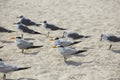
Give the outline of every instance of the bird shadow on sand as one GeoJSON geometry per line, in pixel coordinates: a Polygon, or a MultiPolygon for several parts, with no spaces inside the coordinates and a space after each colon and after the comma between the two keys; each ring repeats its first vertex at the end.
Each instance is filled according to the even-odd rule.
{"type": "Polygon", "coordinates": [[[111,50],[112,52],[120,54],[120,50],[111,50]]]}
{"type": "Polygon", "coordinates": [[[94,61],[84,62],[80,62],[70,61],[66,61],[67,66],[68,65],[77,66],[84,64],[88,64],[93,62],[94,61]]]}
{"type": "Polygon", "coordinates": [[[8,80],[38,80],[38,79],[26,78],[21,78],[17,79],[5,79],[8,80]]]}
{"type": "Polygon", "coordinates": [[[36,55],[40,52],[38,51],[36,52],[25,52],[22,54],[27,55],[36,55]]]}
{"type": "Polygon", "coordinates": [[[13,41],[1,40],[0,41],[0,42],[5,43],[15,43],[13,41]]]}
{"type": "Polygon", "coordinates": [[[80,57],[84,57],[88,55],[89,54],[77,54],[74,56],[80,57]]]}

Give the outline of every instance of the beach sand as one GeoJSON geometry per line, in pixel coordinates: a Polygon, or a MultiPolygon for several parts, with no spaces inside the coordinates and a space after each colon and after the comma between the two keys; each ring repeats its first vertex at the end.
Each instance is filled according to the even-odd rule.
{"type": "MultiPolygon", "coordinates": [[[[17,32],[9,33],[0,33],[0,40],[9,40],[10,37],[15,36],[19,36],[20,34],[13,23],[20,21],[15,17],[22,15],[38,23],[47,19],[48,23],[54,24],[60,27],[68,29],[67,31],[77,32],[77,33],[85,35],[91,36],[90,38],[86,39],[85,39],[80,43],[72,46],[78,50],[81,49],[88,48],[88,51],[82,54],[87,56],[74,56],[70,58],[68,58],[68,64],[64,63],[63,57],[62,57],[56,49],[51,48],[51,43],[49,42],[49,38],[47,38],[43,35],[33,35],[25,33],[24,36],[26,38],[33,38],[36,40],[33,40],[34,44],[37,45],[44,45],[44,47],[36,49],[27,50],[26,49],[24,54],[22,54],[20,49],[18,49],[14,43],[4,43],[0,42],[0,45],[4,45],[4,48],[0,49],[0,58],[2,58],[7,63],[12,65],[16,65],[22,67],[27,66],[31,66],[31,68],[27,70],[23,71],[15,72],[8,74],[7,75],[7,79],[14,80],[20,79],[23,80],[30,80],[34,79],[39,80],[120,80],[120,48],[120,43],[114,44],[112,50],[118,50],[119,52],[113,52],[110,50],[108,50],[109,44],[107,41],[100,42],[100,35],[103,33],[107,33],[116,35],[120,36],[120,1],[118,0],[0,0],[0,26],[4,27],[8,29],[16,31],[17,32]]],[[[47,34],[47,31],[40,27],[30,26],[28,26],[28,27],[44,34],[47,34]]],[[[63,31],[51,31],[50,36],[55,37],[59,36],[58,37],[62,36],[63,31]]],[[[0,80],[2,80],[2,78],[3,74],[1,72],[0,74],[0,80]]]]}

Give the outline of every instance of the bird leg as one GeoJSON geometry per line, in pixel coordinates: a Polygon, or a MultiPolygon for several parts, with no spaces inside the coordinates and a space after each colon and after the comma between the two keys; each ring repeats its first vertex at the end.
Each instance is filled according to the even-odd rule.
{"type": "Polygon", "coordinates": [[[22,49],[22,53],[24,53],[24,49],[22,49]]]}
{"type": "Polygon", "coordinates": [[[6,80],[6,74],[4,74],[3,79],[4,80],[6,80]]]}
{"type": "Polygon", "coordinates": [[[21,34],[21,38],[23,38],[23,34],[21,34]]]}
{"type": "Polygon", "coordinates": [[[64,56],[64,61],[66,64],[67,60],[66,62],[67,58],[65,57],[64,56]]]}
{"type": "Polygon", "coordinates": [[[47,37],[49,37],[50,33],[49,31],[47,37]]]}
{"type": "Polygon", "coordinates": [[[112,47],[112,44],[110,44],[109,49],[109,51],[112,47]]]}

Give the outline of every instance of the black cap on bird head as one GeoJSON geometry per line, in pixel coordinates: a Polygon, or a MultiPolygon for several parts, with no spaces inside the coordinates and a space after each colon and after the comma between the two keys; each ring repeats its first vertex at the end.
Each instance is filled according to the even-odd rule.
{"type": "Polygon", "coordinates": [[[16,18],[23,18],[25,16],[22,15],[18,17],[16,18]]]}
{"type": "Polygon", "coordinates": [[[0,57],[0,61],[4,61],[1,59],[0,57]]]}
{"type": "Polygon", "coordinates": [[[61,45],[57,45],[57,47],[61,47],[63,48],[65,47],[61,45]]]}
{"type": "Polygon", "coordinates": [[[21,15],[20,18],[23,18],[25,16],[21,15]]]}
{"type": "Polygon", "coordinates": [[[60,38],[56,37],[55,40],[58,40],[60,38]]]}
{"type": "Polygon", "coordinates": [[[15,37],[18,39],[22,39],[22,37],[15,37]]]}
{"type": "Polygon", "coordinates": [[[47,21],[43,21],[43,23],[47,23],[47,21]]]}

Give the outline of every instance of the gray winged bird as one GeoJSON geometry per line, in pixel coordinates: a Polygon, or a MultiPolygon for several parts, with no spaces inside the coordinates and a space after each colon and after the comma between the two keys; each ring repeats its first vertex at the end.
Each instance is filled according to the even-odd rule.
{"type": "Polygon", "coordinates": [[[91,36],[78,35],[80,34],[72,32],[67,32],[65,31],[62,36],[62,38],[66,38],[75,39],[88,38],[91,36]]]}
{"type": "Polygon", "coordinates": [[[11,33],[16,31],[9,30],[3,27],[0,27],[0,32],[4,32],[11,33]]]}
{"type": "MultiPolygon", "coordinates": [[[[114,42],[115,43],[116,42],[120,42],[120,37],[114,36],[115,35],[105,34],[101,34],[101,38],[100,41],[105,40],[109,42],[114,42]]],[[[109,49],[110,50],[112,46],[112,44],[110,44],[109,49]]]]}
{"type": "MultiPolygon", "coordinates": [[[[84,52],[88,51],[86,50],[77,50],[72,48],[66,47],[59,45],[57,45],[58,50],[63,57],[64,57],[64,61],[66,62],[67,58],[68,57],[72,55],[74,55],[84,52]]],[[[55,48],[54,46],[53,48],[55,48]]]]}
{"type": "Polygon", "coordinates": [[[4,73],[3,79],[6,80],[6,74],[11,72],[18,71],[28,69],[31,67],[20,67],[14,66],[4,63],[2,59],[0,59],[0,72],[3,73],[4,73]]]}
{"type": "Polygon", "coordinates": [[[26,48],[27,49],[37,48],[44,47],[42,46],[34,46],[33,42],[32,42],[25,40],[21,37],[15,37],[17,38],[13,37],[10,39],[15,39],[15,43],[19,49],[22,49],[22,54],[26,48]]]}
{"type": "Polygon", "coordinates": [[[53,41],[53,42],[55,46],[59,45],[64,46],[64,47],[69,46],[80,43],[82,41],[74,41],[76,42],[67,41],[60,39],[57,37],[53,40],[52,38],[51,41],[53,41]]]}
{"type": "Polygon", "coordinates": [[[20,18],[20,21],[18,21],[27,26],[35,26],[33,25],[38,26],[42,24],[38,24],[34,22],[29,19],[24,17],[25,16],[21,16],[16,18],[20,18]]]}
{"type": "MultiPolygon", "coordinates": [[[[41,23],[42,27],[43,27],[48,30],[54,31],[59,30],[65,30],[67,29],[61,28],[60,28],[52,24],[48,24],[47,21],[44,21],[41,23]]],[[[49,31],[47,36],[49,36],[50,32],[49,31]]]]}
{"type": "Polygon", "coordinates": [[[42,34],[38,32],[31,29],[30,29],[21,23],[19,22],[17,23],[13,23],[18,25],[16,25],[16,26],[18,30],[22,32],[21,37],[23,37],[23,31],[24,33],[35,34],[42,34]]]}

